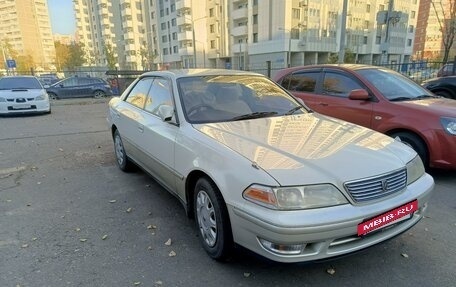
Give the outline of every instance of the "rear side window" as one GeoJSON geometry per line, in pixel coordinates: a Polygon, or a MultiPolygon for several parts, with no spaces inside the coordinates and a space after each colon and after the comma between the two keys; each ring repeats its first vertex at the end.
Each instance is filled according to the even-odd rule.
{"type": "Polygon", "coordinates": [[[153,79],[154,78],[144,78],[140,80],[139,80],[130,92],[127,97],[125,101],[137,107],[142,109],[143,108],[146,101],[146,98],[152,83],[153,79]]]}
{"type": "Polygon", "coordinates": [[[337,73],[327,72],[324,77],[323,86],[323,94],[340,97],[347,97],[352,90],[357,89],[362,89],[364,88],[353,79],[345,75],[337,73]]]}
{"type": "Polygon", "coordinates": [[[311,93],[315,93],[316,85],[317,81],[319,77],[320,73],[316,72],[302,72],[298,73],[292,74],[284,78],[282,82],[283,87],[290,91],[305,92],[311,93]]]}

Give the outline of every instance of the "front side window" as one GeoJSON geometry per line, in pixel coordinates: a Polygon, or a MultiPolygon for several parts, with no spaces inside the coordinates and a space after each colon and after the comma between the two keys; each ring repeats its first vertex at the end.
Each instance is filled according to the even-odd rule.
{"type": "Polygon", "coordinates": [[[167,80],[160,78],[156,78],[153,82],[148,94],[148,96],[145,105],[145,110],[159,116],[158,109],[159,111],[160,106],[165,105],[170,106],[174,106],[172,99],[171,86],[167,80]]]}
{"type": "Polygon", "coordinates": [[[323,87],[323,94],[340,97],[348,97],[349,93],[353,90],[358,89],[362,89],[364,88],[353,79],[345,75],[337,73],[328,72],[324,74],[323,87]]]}
{"type": "Polygon", "coordinates": [[[143,108],[146,101],[146,98],[152,83],[153,79],[151,78],[144,78],[140,80],[139,80],[130,92],[127,97],[125,101],[139,108],[143,108]]]}

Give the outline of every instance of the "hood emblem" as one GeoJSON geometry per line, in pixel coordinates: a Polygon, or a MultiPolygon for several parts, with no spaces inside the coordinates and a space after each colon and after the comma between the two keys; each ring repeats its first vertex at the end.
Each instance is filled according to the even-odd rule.
{"type": "Polygon", "coordinates": [[[388,191],[389,187],[389,184],[387,180],[382,180],[382,189],[384,192],[388,191]]]}

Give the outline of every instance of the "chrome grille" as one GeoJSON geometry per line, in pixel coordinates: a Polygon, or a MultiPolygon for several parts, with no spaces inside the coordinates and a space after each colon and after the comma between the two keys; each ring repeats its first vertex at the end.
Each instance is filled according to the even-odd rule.
{"type": "Polygon", "coordinates": [[[344,184],[345,188],[356,202],[364,202],[377,199],[391,195],[402,190],[406,187],[407,181],[407,174],[406,169],[402,169],[397,171],[380,176],[359,180],[347,182],[344,184]]]}

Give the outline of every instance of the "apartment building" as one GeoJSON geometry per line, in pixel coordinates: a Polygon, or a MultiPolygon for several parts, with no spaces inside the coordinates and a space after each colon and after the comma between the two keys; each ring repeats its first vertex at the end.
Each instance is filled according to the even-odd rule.
{"type": "MultiPolygon", "coordinates": [[[[47,0],[0,0],[0,40],[2,48],[3,60],[12,59],[19,56],[23,59],[31,57],[34,62],[28,63],[29,68],[38,69],[49,69],[55,67],[55,50],[51,28],[47,3],[47,0]]],[[[13,59],[17,61],[21,59],[13,59]]]]}
{"type": "MultiPolygon", "coordinates": [[[[99,53],[98,64],[103,64],[102,43],[110,41],[116,49],[119,68],[144,70],[148,69],[187,68],[200,67],[246,69],[264,72],[269,69],[308,64],[326,63],[331,55],[339,52],[341,40],[342,6],[344,0],[142,0],[74,0],[80,37],[95,54],[99,53]],[[105,17],[100,18],[102,6],[107,10],[105,17]],[[102,21],[106,21],[105,26],[101,25],[102,21]]],[[[413,49],[413,42],[417,18],[418,0],[348,0],[348,12],[346,16],[346,36],[344,40],[345,47],[355,54],[357,62],[371,64],[408,62],[413,49]]]]}
{"type": "MultiPolygon", "coordinates": [[[[419,8],[419,18],[420,20],[417,24],[417,29],[415,35],[414,54],[414,58],[418,60],[425,59],[439,61],[443,56],[443,52],[444,48],[443,45],[441,28],[440,26],[438,16],[444,26],[450,18],[451,5],[449,0],[445,1],[435,1],[435,6],[432,5],[431,0],[421,0],[419,8]]],[[[454,52],[449,54],[452,58],[455,54],[454,52]]]]}

